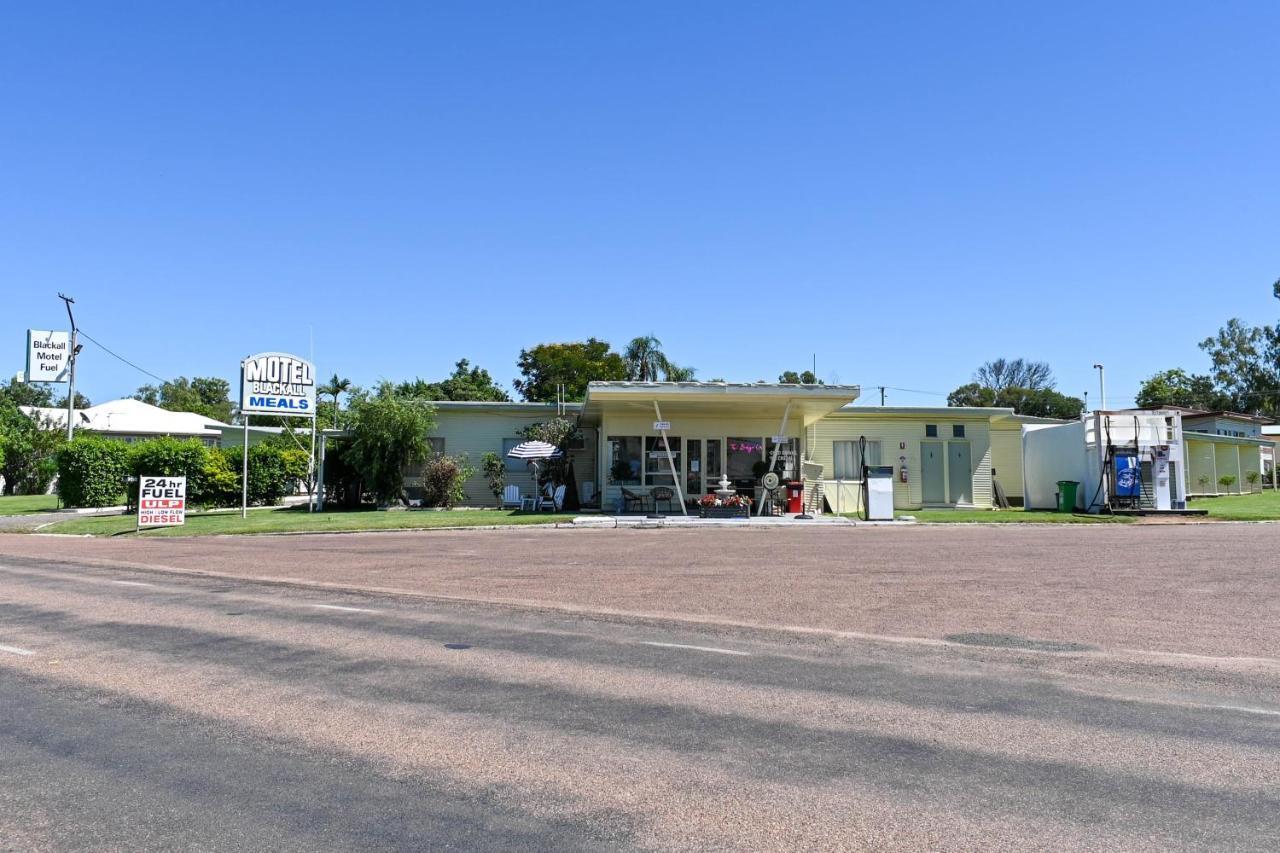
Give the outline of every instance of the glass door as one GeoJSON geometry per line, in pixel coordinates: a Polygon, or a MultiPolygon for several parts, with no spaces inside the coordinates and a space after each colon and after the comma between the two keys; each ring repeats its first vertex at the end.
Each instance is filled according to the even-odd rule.
{"type": "Polygon", "coordinates": [[[704,486],[704,494],[713,492],[719,488],[719,484],[722,474],[722,439],[709,439],[705,441],[705,452],[703,468],[704,486]]]}
{"type": "Polygon", "coordinates": [[[684,487],[685,499],[696,498],[706,492],[702,479],[704,467],[702,453],[702,439],[688,439],[686,445],[686,459],[687,469],[684,487]]]}

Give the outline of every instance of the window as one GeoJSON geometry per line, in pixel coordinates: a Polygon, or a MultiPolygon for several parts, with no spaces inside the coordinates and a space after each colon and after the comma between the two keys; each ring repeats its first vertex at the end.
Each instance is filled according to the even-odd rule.
{"type": "Polygon", "coordinates": [[[965,438],[965,426],[961,424],[952,425],[952,438],[965,438]]]}
{"type": "Polygon", "coordinates": [[[526,473],[528,470],[528,464],[526,460],[511,458],[507,455],[512,449],[524,441],[524,439],[518,438],[503,438],[501,454],[505,464],[506,471],[509,473],[526,473]]]}
{"type": "Polygon", "coordinates": [[[925,424],[925,436],[929,438],[934,438],[938,437],[938,428],[936,424],[925,424]]]}
{"type": "MultiPolygon", "coordinates": [[[[796,463],[797,456],[796,449],[797,439],[791,438],[777,446],[776,462],[773,469],[784,479],[794,479],[798,474],[796,463]]],[[[767,461],[775,459],[775,444],[772,437],[766,439],[765,446],[765,460],[767,461]]]]}
{"type": "Polygon", "coordinates": [[[612,483],[620,485],[639,485],[641,481],[642,442],[639,436],[612,437],[608,438],[609,446],[609,478],[612,483]]]}
{"type": "Polygon", "coordinates": [[[759,438],[745,438],[729,437],[727,441],[727,476],[730,481],[755,481],[754,465],[764,460],[764,442],[759,438]]]}
{"type": "Polygon", "coordinates": [[[675,486],[671,473],[672,467],[667,454],[668,445],[677,472],[682,470],[680,437],[668,437],[666,441],[660,436],[650,436],[645,439],[646,452],[644,461],[645,481],[647,485],[660,485],[675,486]]]}
{"type": "MultiPolygon", "coordinates": [[[[833,443],[834,473],[835,479],[861,481],[861,460],[859,456],[859,441],[838,441],[833,443]]],[[[870,441],[866,442],[866,465],[875,467],[882,464],[882,446],[879,440],[870,441]]]]}

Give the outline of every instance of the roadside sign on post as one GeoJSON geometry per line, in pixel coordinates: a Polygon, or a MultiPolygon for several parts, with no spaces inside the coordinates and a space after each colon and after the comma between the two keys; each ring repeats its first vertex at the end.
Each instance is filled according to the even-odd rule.
{"type": "Polygon", "coordinates": [[[186,477],[155,477],[141,476],[139,480],[138,511],[137,528],[148,527],[179,526],[185,524],[186,490],[186,477]]]}
{"type": "Polygon", "coordinates": [[[315,414],[315,371],[311,362],[286,353],[266,352],[248,357],[242,364],[241,411],[245,413],[313,418],[315,414]]]}
{"type": "Polygon", "coordinates": [[[26,382],[64,383],[68,381],[69,358],[70,354],[69,333],[60,331],[33,330],[29,329],[27,335],[26,382]]]}
{"type": "Polygon", "coordinates": [[[667,431],[671,429],[671,422],[667,421],[655,421],[652,428],[656,431],[667,431]]]}

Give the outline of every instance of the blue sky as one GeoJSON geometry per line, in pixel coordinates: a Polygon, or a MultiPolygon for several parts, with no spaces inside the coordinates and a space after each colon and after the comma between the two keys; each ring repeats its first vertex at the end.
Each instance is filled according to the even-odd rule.
{"type": "MultiPolygon", "coordinates": [[[[96,339],[160,376],[236,375],[240,356],[265,349],[306,353],[313,331],[318,369],[370,384],[379,378],[442,377],[463,356],[510,384],[520,348],[542,341],[658,335],[669,355],[709,377],[754,381],[817,362],[820,377],[850,383],[944,392],[968,380],[977,364],[1000,355],[1048,360],[1066,393],[1096,392],[1095,360],[1107,364],[1110,404],[1127,404],[1144,376],[1165,367],[1207,368],[1196,343],[1233,315],[1258,324],[1280,316],[1269,286],[1280,274],[1280,86],[1274,64],[1280,4],[1260,3],[404,3],[49,3],[10,5],[0,18],[0,338],[8,342],[6,376],[21,369],[25,328],[65,327],[59,289],[76,297],[79,323],[96,339]]],[[[88,344],[81,360],[82,387],[95,401],[126,394],[150,379],[88,344]]],[[[889,391],[891,404],[942,404],[943,397],[889,391]]]]}

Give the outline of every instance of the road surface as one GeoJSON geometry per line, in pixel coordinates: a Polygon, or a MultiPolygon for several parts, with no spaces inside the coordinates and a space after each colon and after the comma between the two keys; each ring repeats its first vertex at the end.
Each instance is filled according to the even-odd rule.
{"type": "Polygon", "coordinates": [[[345,592],[62,562],[46,557],[0,557],[0,849],[260,850],[501,849],[866,849],[975,848],[1275,849],[1280,846],[1280,662],[1265,656],[1153,653],[982,632],[941,638],[794,631],[345,592]]]}

